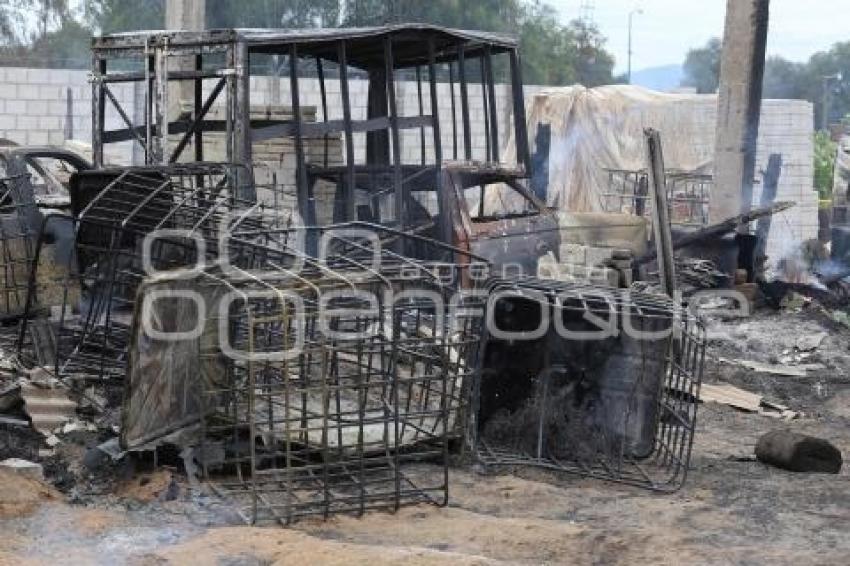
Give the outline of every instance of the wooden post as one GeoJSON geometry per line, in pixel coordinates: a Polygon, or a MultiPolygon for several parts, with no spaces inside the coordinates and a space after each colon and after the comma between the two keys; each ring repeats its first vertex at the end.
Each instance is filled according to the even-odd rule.
{"type": "Polygon", "coordinates": [[[675,271],[668,205],[667,200],[666,177],[660,136],[657,130],[648,128],[644,131],[646,143],[649,189],[652,205],[652,218],[655,243],[657,251],[657,261],[662,288],[665,293],[672,297],[675,290],[675,271]]]}

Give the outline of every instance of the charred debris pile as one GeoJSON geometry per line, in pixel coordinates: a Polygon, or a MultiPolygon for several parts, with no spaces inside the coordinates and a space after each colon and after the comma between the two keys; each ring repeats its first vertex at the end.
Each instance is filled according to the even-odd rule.
{"type": "Polygon", "coordinates": [[[486,468],[533,467],[673,492],[684,483],[694,438],[706,345],[704,326],[690,299],[706,288],[739,290],[720,302],[750,302],[760,281],[755,263],[729,271],[713,241],[788,205],[777,203],[716,225],[705,221],[705,178],[666,177],[658,133],[646,132],[647,169],[619,184],[619,201],[634,204],[631,214],[575,215],[570,229],[526,185],[530,162],[516,42],[501,36],[418,25],[290,33],[256,30],[124,34],[95,38],[93,165],[76,167],[63,205],[41,206],[24,172],[0,179],[3,320],[0,380],[0,456],[42,461],[69,485],[74,467],[93,475],[112,473],[126,462],[178,465],[195,489],[231,504],[245,521],[290,523],[305,516],[389,509],[416,502],[448,503],[449,466],[475,462],[486,468]],[[290,112],[259,117],[250,104],[249,55],[286,55],[291,85],[290,112]],[[501,166],[495,80],[497,71],[508,76],[516,166],[501,166]],[[148,93],[144,123],[135,125],[109,89],[121,82],[141,82],[148,93]],[[123,141],[138,145],[147,165],[128,167],[104,166],[105,147],[123,141]],[[257,143],[284,139],[277,151],[295,157],[292,173],[258,165],[257,143]],[[700,228],[678,233],[671,218],[683,183],[690,183],[688,205],[700,228]],[[355,74],[369,79],[367,117],[354,119],[348,78],[355,74]],[[395,87],[399,81],[413,82],[418,93],[415,115],[399,115],[395,87]],[[305,75],[319,84],[322,122],[299,103],[305,75]],[[625,240],[632,243],[577,266],[566,256],[625,240]],[[469,103],[473,86],[486,108],[483,132],[472,132],[469,103]],[[168,105],[170,86],[189,88],[192,104],[168,105]],[[79,462],[68,462],[64,444],[86,445],[79,462]],[[421,149],[412,158],[401,150],[402,135],[421,149]],[[121,129],[106,129],[108,113],[120,118],[121,129]],[[359,135],[365,137],[365,156],[353,147],[359,135]]]}

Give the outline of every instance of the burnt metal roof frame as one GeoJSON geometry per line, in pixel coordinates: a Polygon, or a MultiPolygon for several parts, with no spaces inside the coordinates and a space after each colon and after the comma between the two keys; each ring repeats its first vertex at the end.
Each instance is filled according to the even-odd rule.
{"type": "Polygon", "coordinates": [[[497,33],[456,29],[421,23],[405,23],[375,27],[296,29],[262,29],[240,28],[193,31],[175,31],[157,30],[117,33],[92,38],[92,49],[111,57],[139,56],[147,49],[166,43],[173,53],[184,52],[190,53],[219,51],[227,44],[242,43],[253,53],[288,54],[290,44],[298,44],[302,56],[316,56],[336,62],[338,55],[336,44],[340,40],[348,42],[351,47],[347,63],[351,67],[369,67],[382,63],[384,38],[392,37],[395,45],[395,68],[410,67],[428,64],[427,54],[423,54],[422,45],[430,37],[434,39],[437,62],[457,59],[456,45],[463,43],[468,56],[473,57],[488,47],[493,53],[508,52],[518,49],[518,41],[513,37],[497,33]]]}

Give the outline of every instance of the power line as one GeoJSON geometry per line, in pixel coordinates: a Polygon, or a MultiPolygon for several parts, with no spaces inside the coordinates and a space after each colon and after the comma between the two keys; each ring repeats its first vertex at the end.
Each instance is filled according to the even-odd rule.
{"type": "Polygon", "coordinates": [[[582,0],[580,7],[579,13],[579,17],[580,21],[586,25],[590,25],[594,24],[595,2],[594,0],[582,0]]]}

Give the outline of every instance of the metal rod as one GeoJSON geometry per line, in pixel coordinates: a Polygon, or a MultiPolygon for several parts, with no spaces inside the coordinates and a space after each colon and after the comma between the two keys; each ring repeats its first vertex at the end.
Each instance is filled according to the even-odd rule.
{"type": "Polygon", "coordinates": [[[345,137],[346,166],[345,187],[345,209],[349,220],[356,220],[355,199],[355,183],[354,142],[352,128],[351,109],[348,76],[347,53],[347,46],[345,41],[340,41],[338,45],[339,75],[345,137]]]}
{"type": "Polygon", "coordinates": [[[458,145],[457,126],[456,105],[454,83],[454,75],[453,64],[448,62],[449,78],[449,85],[451,105],[452,129],[453,160],[458,160],[458,145]]]}
{"type": "MultiPolygon", "coordinates": [[[[500,158],[498,128],[498,123],[495,94],[495,87],[492,60],[492,51],[490,47],[486,45],[485,50],[484,62],[486,70],[486,88],[488,93],[489,111],[490,115],[489,124],[489,129],[491,137],[490,148],[491,146],[491,157],[494,162],[499,162],[500,158]]],[[[484,83],[481,88],[485,88],[484,83]]]]}
{"type": "MultiPolygon", "coordinates": [[[[315,59],[318,78],[319,82],[321,103],[323,117],[323,121],[326,125],[329,119],[328,114],[328,107],[324,71],[321,57],[317,56],[315,59]]],[[[329,137],[326,133],[323,139],[324,144],[323,161],[324,166],[328,167],[329,151],[329,137]]]]}
{"type": "Polygon", "coordinates": [[[458,59],[460,86],[461,104],[461,112],[464,134],[463,142],[464,144],[464,159],[468,161],[472,160],[472,151],[470,126],[469,103],[467,88],[467,83],[464,47],[462,43],[458,45],[458,59]]]}
{"type": "Polygon", "coordinates": [[[390,123],[390,133],[393,157],[393,182],[395,198],[395,213],[399,229],[406,230],[406,195],[402,180],[401,157],[401,146],[398,125],[398,116],[395,89],[394,64],[393,55],[392,36],[388,36],[384,41],[385,68],[386,74],[386,85],[388,100],[388,111],[390,123]]]}
{"type": "Polygon", "coordinates": [[[513,106],[514,124],[516,144],[516,150],[517,162],[523,165],[526,175],[532,175],[530,152],[527,129],[521,67],[518,51],[514,49],[510,51],[510,60],[513,106]]]}
{"type": "MultiPolygon", "coordinates": [[[[415,71],[417,87],[418,109],[418,114],[421,118],[424,115],[423,98],[421,72],[421,67],[417,64],[415,71]]],[[[419,128],[420,138],[421,164],[425,166],[426,160],[425,134],[423,125],[419,128]]]]}
{"type": "Polygon", "coordinates": [[[298,53],[296,44],[290,44],[289,54],[290,90],[294,129],[294,142],[296,162],[296,190],[299,210],[303,215],[304,222],[308,225],[315,225],[316,221],[314,203],[309,201],[308,188],[307,184],[305,156],[301,128],[302,117],[301,113],[298,74],[298,53]]]}
{"type": "MultiPolygon", "coordinates": [[[[193,116],[196,123],[201,120],[201,113],[200,109],[203,103],[202,86],[203,88],[203,81],[200,77],[195,79],[194,84],[194,93],[193,116]]],[[[202,162],[204,158],[203,145],[203,129],[197,127],[194,137],[194,157],[196,162],[202,162]]],[[[195,56],[195,70],[200,73],[203,69],[203,57],[200,53],[195,56]]]]}
{"type": "MultiPolygon", "coordinates": [[[[94,111],[92,119],[93,153],[93,164],[95,168],[102,167],[103,163],[104,154],[102,138],[102,134],[105,128],[105,103],[103,93],[104,85],[102,81],[95,79],[92,83],[92,96],[94,111]]],[[[100,77],[106,74],[107,70],[107,64],[106,60],[94,55],[94,65],[100,77]]]]}
{"type": "Polygon", "coordinates": [[[479,63],[480,79],[482,102],[482,107],[484,122],[485,161],[490,163],[491,157],[490,114],[488,104],[486,69],[486,61],[483,53],[478,59],[479,63]]]}

